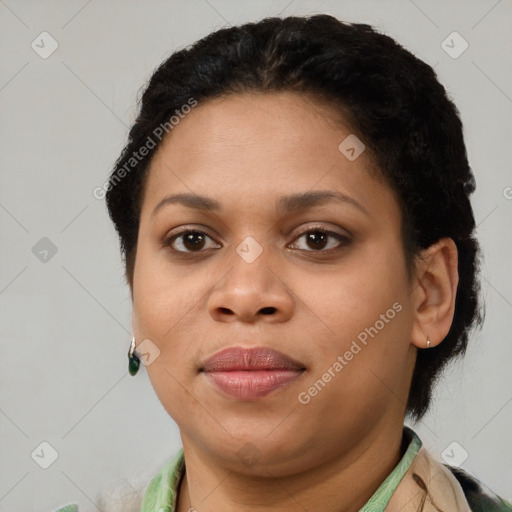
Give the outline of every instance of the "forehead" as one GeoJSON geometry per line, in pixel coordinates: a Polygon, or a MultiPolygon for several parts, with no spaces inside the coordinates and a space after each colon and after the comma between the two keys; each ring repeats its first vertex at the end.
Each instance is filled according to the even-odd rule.
{"type": "Polygon", "coordinates": [[[349,137],[355,137],[350,127],[329,103],[321,103],[305,95],[289,92],[260,94],[240,94],[209,100],[196,106],[174,126],[154,155],[149,172],[143,204],[143,215],[148,215],[165,195],[173,193],[189,193],[213,197],[222,203],[228,199],[257,204],[283,195],[321,189],[334,190],[352,197],[370,210],[377,200],[381,203],[394,202],[392,191],[369,172],[374,162],[365,150],[354,160],[350,160],[339,148],[349,137]]]}

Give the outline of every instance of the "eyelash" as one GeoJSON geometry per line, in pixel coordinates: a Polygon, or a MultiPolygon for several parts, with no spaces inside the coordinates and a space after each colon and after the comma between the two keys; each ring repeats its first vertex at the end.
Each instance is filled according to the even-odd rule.
{"type": "MultiPolygon", "coordinates": [[[[325,250],[303,250],[307,253],[312,253],[325,254],[329,255],[340,250],[345,246],[347,246],[351,243],[351,239],[348,237],[336,232],[328,230],[322,227],[312,227],[307,230],[297,235],[293,240],[297,240],[310,233],[319,233],[337,238],[340,242],[338,246],[325,250]]],[[[206,251],[208,249],[203,249],[196,251],[182,251],[173,249],[171,246],[175,240],[192,233],[203,235],[213,240],[207,233],[198,229],[185,229],[168,237],[163,242],[163,247],[167,247],[175,254],[179,256],[184,256],[194,254],[199,254],[206,251]]]]}

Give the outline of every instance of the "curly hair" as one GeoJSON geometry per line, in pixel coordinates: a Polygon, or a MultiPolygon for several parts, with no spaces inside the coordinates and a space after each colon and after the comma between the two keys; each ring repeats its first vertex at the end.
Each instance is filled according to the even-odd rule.
{"type": "Polygon", "coordinates": [[[459,281],[452,324],[444,341],[431,349],[418,351],[406,411],[413,421],[421,419],[430,406],[433,388],[447,362],[465,353],[471,327],[482,324],[484,315],[480,306],[480,285],[478,279],[480,248],[474,234],[475,222],[469,196],[475,191],[475,180],[468,162],[459,112],[438,80],[433,69],[391,38],[367,24],[343,22],[329,15],[273,17],[215,31],[195,43],[172,54],[155,70],[141,97],[138,115],[129,132],[128,140],[111,173],[106,198],[109,214],[118,232],[127,281],[132,290],[141,203],[150,161],[160,144],[160,140],[134,163],[133,157],[154,132],[155,126],[162,125],[193,98],[199,102],[226,95],[254,92],[294,91],[323,100],[345,119],[355,134],[363,141],[380,177],[394,191],[402,212],[402,237],[408,275],[411,279],[418,253],[443,237],[451,237],[457,246],[459,281]],[[134,169],[118,180],[120,170],[125,169],[130,160],[134,169]]]}

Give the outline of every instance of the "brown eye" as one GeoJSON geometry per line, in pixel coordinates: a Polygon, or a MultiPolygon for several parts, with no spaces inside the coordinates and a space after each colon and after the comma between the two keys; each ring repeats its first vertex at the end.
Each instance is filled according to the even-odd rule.
{"type": "Polygon", "coordinates": [[[323,229],[315,228],[302,233],[296,240],[305,239],[305,245],[310,248],[303,248],[301,249],[311,252],[331,252],[331,250],[336,250],[340,248],[344,245],[348,245],[350,242],[350,238],[335,232],[323,229]],[[328,242],[331,238],[337,239],[339,243],[328,242]],[[329,246],[326,250],[326,246],[329,246]]]}
{"type": "Polygon", "coordinates": [[[187,230],[173,235],[165,240],[164,245],[170,247],[173,251],[180,252],[199,252],[204,249],[208,239],[213,240],[205,233],[198,230],[187,230]]]}
{"type": "Polygon", "coordinates": [[[317,231],[312,231],[304,235],[306,238],[306,242],[310,248],[311,247],[316,250],[320,250],[324,248],[327,244],[330,235],[326,234],[325,232],[317,231]]]}

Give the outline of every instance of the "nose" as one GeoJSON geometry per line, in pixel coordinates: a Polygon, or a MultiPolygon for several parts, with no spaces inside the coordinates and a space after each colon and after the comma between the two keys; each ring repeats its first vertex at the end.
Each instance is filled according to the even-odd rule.
{"type": "Polygon", "coordinates": [[[232,259],[231,268],[214,288],[208,299],[208,309],[211,316],[215,321],[230,322],[239,321],[253,323],[260,321],[274,323],[286,321],[293,315],[294,301],[293,294],[282,272],[275,265],[269,266],[270,262],[265,256],[267,249],[254,261],[248,262],[237,255],[232,259]]]}

